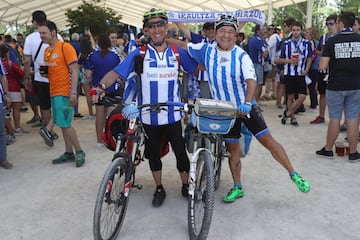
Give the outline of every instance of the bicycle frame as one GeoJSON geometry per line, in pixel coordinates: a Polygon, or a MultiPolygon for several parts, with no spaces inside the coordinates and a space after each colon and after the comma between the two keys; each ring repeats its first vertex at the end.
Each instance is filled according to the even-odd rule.
{"type": "Polygon", "coordinates": [[[129,193],[131,187],[136,187],[139,189],[143,188],[141,184],[135,185],[135,169],[140,163],[143,159],[139,152],[139,147],[141,143],[141,138],[140,134],[141,130],[141,125],[139,128],[139,121],[136,119],[130,119],[128,123],[128,128],[126,134],[120,134],[117,138],[115,153],[113,159],[116,159],[118,157],[122,157],[126,159],[129,165],[129,169],[131,173],[129,179],[126,179],[126,183],[122,191],[126,197],[130,194],[129,193]],[[126,139],[125,144],[125,151],[121,153],[121,145],[122,139],[126,139]]]}

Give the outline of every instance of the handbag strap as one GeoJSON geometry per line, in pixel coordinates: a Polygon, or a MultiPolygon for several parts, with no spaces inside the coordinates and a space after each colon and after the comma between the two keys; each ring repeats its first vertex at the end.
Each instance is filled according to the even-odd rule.
{"type": "Polygon", "coordinates": [[[35,62],[37,58],[43,43],[43,42],[42,40],[38,48],[34,58],[33,62],[35,62]]]}

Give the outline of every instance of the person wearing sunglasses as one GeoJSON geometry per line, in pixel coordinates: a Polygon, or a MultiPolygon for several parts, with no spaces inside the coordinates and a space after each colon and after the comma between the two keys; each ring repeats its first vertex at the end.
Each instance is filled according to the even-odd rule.
{"type": "MultiPolygon", "coordinates": [[[[128,77],[138,74],[138,85],[137,104],[151,104],[170,101],[180,102],[180,87],[178,83],[178,76],[180,67],[191,74],[195,71],[197,64],[184,50],[178,47],[168,45],[166,41],[168,33],[168,17],[165,10],[152,8],[150,11],[145,12],[143,16],[143,23],[150,40],[146,45],[146,50],[142,47],[136,49],[130,52],[128,56],[116,67],[102,78],[96,91],[101,93],[109,86],[119,78],[125,81],[125,95],[128,89],[127,85],[131,81],[128,77]],[[176,60],[178,55],[179,61],[176,60]]],[[[153,207],[160,207],[163,203],[166,197],[166,193],[162,183],[162,164],[160,154],[160,145],[161,137],[166,133],[167,139],[170,143],[176,157],[178,171],[182,182],[181,193],[184,197],[187,197],[188,191],[188,174],[190,165],[185,146],[185,140],[182,135],[182,128],[181,123],[182,117],[182,113],[169,107],[168,111],[152,112],[143,111],[140,115],[140,120],[142,123],[146,134],[145,143],[145,157],[149,159],[149,163],[156,186],[152,201],[153,207]]],[[[98,101],[98,97],[96,94],[93,98],[94,103],[98,101]]]]}
{"type": "MultiPolygon", "coordinates": [[[[327,69],[323,70],[319,70],[319,76],[315,79],[318,79],[317,86],[317,90],[319,94],[319,114],[315,119],[310,122],[310,124],[318,124],[325,123],[325,119],[326,99],[326,95],[325,95],[329,71],[330,70],[327,69]]],[[[320,56],[326,43],[328,39],[336,35],[337,33],[337,26],[336,22],[337,20],[337,16],[336,14],[332,14],[327,17],[325,23],[327,29],[327,33],[321,36],[316,50],[316,54],[320,56]]]]}
{"type": "Polygon", "coordinates": [[[267,148],[275,159],[288,171],[291,179],[296,185],[301,192],[308,192],[310,189],[310,183],[302,178],[294,169],[283,147],[272,136],[267,126],[259,108],[254,100],[256,85],[256,76],[254,66],[248,54],[236,44],[236,33],[238,28],[237,19],[230,15],[221,15],[217,20],[215,24],[215,42],[211,44],[207,43],[186,43],[173,39],[169,39],[168,41],[176,44],[187,50],[192,57],[200,64],[205,66],[209,75],[209,83],[213,98],[217,100],[224,100],[236,103],[240,114],[245,116],[242,118],[238,118],[229,133],[223,136],[230,154],[229,161],[229,165],[233,180],[234,186],[223,199],[224,202],[230,203],[244,196],[244,192],[241,181],[241,173],[240,146],[239,142],[242,122],[263,146],[267,148]]]}

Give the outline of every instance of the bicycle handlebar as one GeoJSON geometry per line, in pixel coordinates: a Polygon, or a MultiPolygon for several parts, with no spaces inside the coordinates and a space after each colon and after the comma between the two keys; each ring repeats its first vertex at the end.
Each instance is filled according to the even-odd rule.
{"type": "MultiPolygon", "coordinates": [[[[180,107],[180,109],[174,111],[182,111],[189,114],[193,111],[194,107],[194,104],[179,102],[172,101],[168,101],[166,102],[154,103],[138,105],[138,106],[133,105],[134,107],[123,114],[125,118],[132,119],[133,119],[139,116],[138,110],[149,107],[148,108],[150,109],[146,109],[146,111],[153,112],[160,112],[161,110],[165,110],[167,109],[161,107],[170,107],[168,106],[180,107]],[[137,110],[134,109],[136,108],[137,110]]],[[[98,105],[112,106],[121,105],[125,108],[130,105],[128,104],[124,104],[121,97],[111,97],[106,95],[101,98],[100,97],[98,103],[94,103],[98,105]]],[[[236,117],[245,118],[250,118],[250,114],[246,114],[244,113],[238,112],[236,117]]]]}
{"type": "Polygon", "coordinates": [[[148,104],[143,104],[138,106],[139,109],[146,108],[144,107],[148,107],[150,108],[149,111],[154,111],[165,110],[160,107],[164,107],[173,106],[182,108],[179,110],[182,111],[186,113],[191,113],[192,109],[193,111],[194,105],[192,104],[180,102],[168,101],[167,102],[148,104]]]}

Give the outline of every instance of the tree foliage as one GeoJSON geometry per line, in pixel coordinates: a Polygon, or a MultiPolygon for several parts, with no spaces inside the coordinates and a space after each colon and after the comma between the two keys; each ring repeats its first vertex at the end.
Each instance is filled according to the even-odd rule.
{"type": "Polygon", "coordinates": [[[91,31],[94,36],[96,36],[101,33],[103,33],[109,28],[117,28],[122,25],[120,24],[121,16],[116,13],[113,9],[106,7],[102,7],[95,5],[101,1],[99,0],[91,0],[87,2],[83,0],[83,4],[79,6],[76,10],[67,9],[65,13],[68,22],[68,26],[74,31],[81,33],[84,31],[84,28],[88,27],[91,31]]]}
{"type": "Polygon", "coordinates": [[[336,1],[338,5],[340,10],[346,11],[350,11],[353,12],[356,16],[360,16],[360,1],[358,0],[336,0],[336,1]]]}
{"type": "Polygon", "coordinates": [[[304,24],[306,21],[306,2],[302,2],[300,3],[283,7],[279,8],[273,10],[273,24],[277,26],[283,26],[282,22],[286,19],[290,17],[291,17],[304,24]]]}

